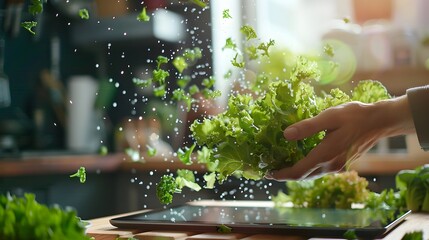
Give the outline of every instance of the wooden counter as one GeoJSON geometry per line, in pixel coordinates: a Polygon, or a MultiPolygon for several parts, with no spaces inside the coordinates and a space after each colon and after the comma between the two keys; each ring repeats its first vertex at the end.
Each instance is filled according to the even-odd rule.
{"type": "MultiPolygon", "coordinates": [[[[144,232],[133,229],[120,229],[113,226],[108,222],[112,218],[122,216],[128,214],[123,214],[101,218],[91,220],[91,225],[87,231],[88,235],[93,237],[97,240],[120,239],[125,239],[132,238],[150,240],[171,240],[177,239],[186,240],[192,240],[203,239],[207,240],[224,239],[261,240],[296,240],[307,239],[301,236],[270,235],[270,233],[253,235],[249,234],[233,233],[224,234],[215,232],[211,233],[184,232],[170,231],[156,231],[144,232]]],[[[400,240],[405,233],[416,231],[423,231],[424,235],[423,239],[429,239],[429,214],[417,213],[413,213],[405,219],[406,220],[397,227],[388,233],[381,239],[388,240],[400,240]]],[[[310,238],[313,240],[319,239],[321,240],[326,238],[310,238]]],[[[133,212],[134,213],[143,212],[148,210],[133,212]]],[[[221,204],[226,204],[222,200],[221,204]]]]}
{"type": "Polygon", "coordinates": [[[47,156],[29,157],[4,159],[0,160],[0,177],[15,176],[37,175],[46,174],[66,174],[74,172],[80,167],[82,166],[86,168],[87,172],[92,172],[99,171],[103,172],[126,171],[133,169],[140,171],[163,170],[169,169],[174,170],[181,168],[186,168],[192,170],[200,171],[204,169],[203,165],[195,164],[188,166],[184,164],[174,156],[163,156],[153,157],[143,156],[143,161],[132,161],[127,155],[119,153],[103,156],[99,155],[79,155],[57,156],[47,156]]]}
{"type": "MultiPolygon", "coordinates": [[[[174,156],[156,157],[144,157],[144,161],[132,161],[124,154],[118,153],[104,156],[96,155],[47,156],[13,159],[6,159],[0,160],[0,177],[51,174],[66,174],[74,172],[80,167],[84,166],[88,172],[92,172],[99,171],[103,172],[126,171],[132,170],[140,171],[163,170],[169,169],[173,171],[182,168],[204,172],[205,167],[199,164],[187,165],[184,164],[174,156]]],[[[394,174],[403,169],[413,169],[418,166],[429,164],[429,153],[418,155],[411,155],[399,153],[376,154],[368,153],[363,156],[351,164],[351,168],[356,170],[363,175],[373,174],[378,175],[387,175],[394,174]]]]}
{"type": "Polygon", "coordinates": [[[412,156],[405,154],[395,154],[391,153],[385,154],[370,154],[368,153],[352,163],[349,168],[356,170],[360,175],[394,175],[401,170],[406,169],[413,169],[417,167],[425,164],[429,164],[429,155],[426,154],[422,155],[412,156]]]}
{"type": "Polygon", "coordinates": [[[104,172],[109,172],[116,171],[120,166],[122,161],[121,156],[123,155],[114,154],[105,156],[83,155],[53,156],[26,157],[22,158],[0,160],[0,177],[34,175],[47,174],[66,174],[76,172],[79,167],[84,166],[87,171],[95,171],[100,170],[104,172]]]}

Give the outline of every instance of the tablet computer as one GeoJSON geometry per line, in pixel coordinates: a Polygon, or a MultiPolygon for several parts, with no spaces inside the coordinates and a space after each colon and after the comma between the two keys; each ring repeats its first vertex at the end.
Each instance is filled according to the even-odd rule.
{"type": "Polygon", "coordinates": [[[374,239],[385,234],[403,221],[410,211],[400,212],[393,210],[347,209],[325,209],[309,208],[275,207],[273,203],[269,201],[200,201],[176,206],[111,219],[110,224],[122,228],[128,228],[152,231],[160,230],[202,232],[215,232],[225,226],[233,233],[240,233],[257,234],[262,233],[294,235],[300,235],[310,237],[343,237],[347,234],[356,234],[358,238],[374,239]]]}

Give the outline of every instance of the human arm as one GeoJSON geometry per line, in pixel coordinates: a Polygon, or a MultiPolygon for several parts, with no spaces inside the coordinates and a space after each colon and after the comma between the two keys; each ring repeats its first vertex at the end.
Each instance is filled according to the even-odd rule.
{"type": "Polygon", "coordinates": [[[324,173],[341,171],[348,161],[352,161],[358,158],[376,144],[379,139],[386,137],[413,133],[415,130],[407,95],[403,96],[370,104],[366,104],[358,102],[351,102],[327,109],[316,116],[296,123],[286,128],[284,132],[285,138],[289,141],[296,141],[310,136],[321,131],[326,131],[326,135],[320,144],[315,147],[308,155],[296,163],[294,166],[267,173],[266,178],[278,180],[290,180],[301,179],[324,173]]]}

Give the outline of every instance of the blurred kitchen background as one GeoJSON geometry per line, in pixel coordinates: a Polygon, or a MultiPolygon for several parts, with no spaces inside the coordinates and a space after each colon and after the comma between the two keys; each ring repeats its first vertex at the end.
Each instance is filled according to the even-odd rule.
{"type": "MultiPolygon", "coordinates": [[[[222,77],[231,69],[233,77],[242,77],[230,64],[231,54],[222,50],[227,38],[242,39],[239,29],[244,23],[253,26],[261,40],[274,39],[277,43],[273,55],[279,54],[281,62],[284,51],[310,55],[316,54],[327,41],[336,49],[335,60],[341,64],[338,72],[317,85],[321,89],[335,87],[347,89],[363,79],[381,80],[393,96],[403,94],[407,88],[429,83],[429,14],[429,2],[422,0],[235,0],[231,1],[211,0],[208,8],[202,8],[188,1],[164,0],[49,0],[44,3],[43,13],[36,16],[28,14],[29,0],[1,0],[0,16],[0,193],[22,194],[26,192],[34,192],[40,202],[75,207],[84,219],[145,208],[159,207],[155,194],[155,188],[160,176],[183,166],[172,160],[177,149],[191,144],[187,128],[193,120],[218,112],[224,107],[227,94],[197,110],[187,111],[179,104],[154,96],[152,91],[139,87],[132,79],[150,79],[158,55],[170,57],[186,49],[201,48],[202,58],[187,70],[193,82],[199,84],[202,79],[214,76],[217,80],[215,88],[227,93],[232,87],[230,81],[222,77]],[[87,181],[84,185],[68,177],[81,166],[86,166],[88,173],[87,181]],[[34,35],[20,26],[22,21],[37,21],[34,35]],[[141,22],[135,19],[145,6],[151,21],[141,22]],[[146,143],[158,149],[157,157],[147,157],[146,143]],[[79,18],[78,10],[83,8],[89,9],[89,20],[79,18]],[[221,12],[228,8],[233,19],[224,19],[221,12]],[[136,159],[125,152],[133,148],[136,159]]],[[[392,178],[398,170],[417,166],[429,162],[429,156],[421,151],[414,136],[403,136],[383,140],[353,167],[370,180],[374,191],[393,186],[392,178]]],[[[266,200],[280,188],[284,188],[284,183],[261,181],[230,180],[215,190],[196,193],[187,190],[177,198],[177,203],[199,198],[255,199],[266,200]]],[[[166,64],[170,74],[169,87],[174,90],[177,73],[172,64],[166,64]]],[[[197,176],[203,174],[200,166],[194,166],[197,176]]],[[[259,66],[250,64],[248,74],[259,66]]]]}

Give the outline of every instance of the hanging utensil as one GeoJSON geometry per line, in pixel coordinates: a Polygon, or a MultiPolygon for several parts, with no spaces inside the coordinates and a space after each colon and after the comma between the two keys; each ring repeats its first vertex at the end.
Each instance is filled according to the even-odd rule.
{"type": "Polygon", "coordinates": [[[10,106],[11,102],[10,89],[9,84],[9,80],[7,76],[4,72],[4,67],[5,47],[5,41],[4,39],[0,39],[0,107],[6,107],[10,106]]]}

